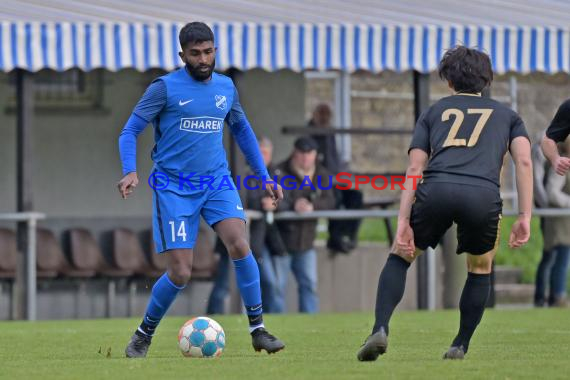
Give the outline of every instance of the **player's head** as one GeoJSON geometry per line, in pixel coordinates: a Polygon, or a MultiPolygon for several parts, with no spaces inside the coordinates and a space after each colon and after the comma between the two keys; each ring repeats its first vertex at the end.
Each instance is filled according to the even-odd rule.
{"type": "Polygon", "coordinates": [[[215,66],[215,57],[216,49],[214,45],[214,35],[209,26],[201,22],[192,22],[185,25],[181,30],[179,34],[179,40],[182,50],[179,54],[187,69],[195,80],[204,81],[210,78],[215,66]]]}
{"type": "Polygon", "coordinates": [[[438,72],[441,79],[448,81],[449,86],[457,92],[466,93],[480,93],[485,87],[490,86],[493,79],[493,74],[491,62],[489,56],[483,52],[463,46],[458,46],[446,51],[439,64],[438,72]]]}
{"type": "Polygon", "coordinates": [[[303,171],[309,171],[315,168],[316,164],[317,153],[318,145],[315,140],[307,136],[303,136],[298,138],[294,143],[294,149],[292,157],[292,163],[293,167],[300,169],[303,171]]]}
{"type": "Polygon", "coordinates": [[[271,163],[272,159],[273,147],[273,145],[271,141],[268,137],[263,136],[258,139],[258,142],[259,146],[265,165],[267,166],[271,163]]]}

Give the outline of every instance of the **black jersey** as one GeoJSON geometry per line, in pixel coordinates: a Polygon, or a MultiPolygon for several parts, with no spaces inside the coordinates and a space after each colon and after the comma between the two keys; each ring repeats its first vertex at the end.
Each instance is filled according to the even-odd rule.
{"type": "Polygon", "coordinates": [[[569,99],[562,103],[552,121],[546,132],[546,136],[553,140],[557,142],[562,142],[567,138],[570,133],[570,99],[569,99]]]}
{"type": "Polygon", "coordinates": [[[424,150],[430,157],[428,165],[423,174],[423,182],[446,182],[477,185],[497,189],[500,185],[500,174],[504,158],[512,140],[518,136],[528,137],[523,121],[514,111],[494,100],[476,95],[459,94],[443,98],[426,110],[420,117],[416,125],[410,149],[418,148],[424,150]]]}

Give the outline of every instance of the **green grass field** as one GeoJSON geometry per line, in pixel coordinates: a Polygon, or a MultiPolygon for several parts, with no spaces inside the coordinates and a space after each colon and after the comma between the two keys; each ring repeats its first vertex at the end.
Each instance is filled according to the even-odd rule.
{"type": "Polygon", "coordinates": [[[138,321],[134,319],[27,322],[0,322],[0,379],[162,379],[166,378],[189,379],[355,379],[359,378],[444,379],[505,379],[538,378],[545,379],[568,378],[570,371],[570,314],[569,310],[530,310],[489,310],[472,342],[468,356],[464,361],[444,361],[440,358],[456,332],[458,313],[454,311],[396,313],[391,328],[389,352],[376,362],[362,363],[356,360],[355,353],[370,329],[372,318],[370,313],[267,316],[266,321],[271,330],[286,342],[288,348],[275,355],[258,354],[253,351],[246,329],[247,321],[243,316],[221,316],[216,318],[226,330],[227,348],[220,359],[192,359],[182,357],[177,348],[177,333],[185,318],[167,317],[159,328],[148,358],[126,360],[122,351],[138,321]]]}

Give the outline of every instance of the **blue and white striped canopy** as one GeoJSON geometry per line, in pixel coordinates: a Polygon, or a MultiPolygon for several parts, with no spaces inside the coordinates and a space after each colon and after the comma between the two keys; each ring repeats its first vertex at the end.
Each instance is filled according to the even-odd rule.
{"type": "MultiPolygon", "coordinates": [[[[294,71],[313,70],[339,70],[351,72],[361,70],[376,72],[391,70],[399,72],[414,70],[426,73],[435,70],[444,50],[459,43],[489,52],[496,73],[516,72],[520,73],[541,72],[552,73],[563,72],[570,73],[570,29],[558,27],[539,27],[435,25],[375,25],[218,22],[210,24],[216,36],[218,69],[235,68],[242,70],[257,68],[273,71],[287,68],[294,71]]],[[[179,58],[178,33],[183,24],[165,22],[149,23],[97,22],[15,22],[0,22],[0,70],[7,72],[17,68],[35,71],[48,68],[59,71],[76,68],[87,71],[99,68],[115,71],[128,68],[144,71],[151,68],[170,70],[182,64],[179,58]]]]}

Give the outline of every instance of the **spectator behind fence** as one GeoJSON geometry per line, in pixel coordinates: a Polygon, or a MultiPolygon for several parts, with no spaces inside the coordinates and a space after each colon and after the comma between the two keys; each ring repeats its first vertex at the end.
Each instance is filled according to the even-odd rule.
{"type": "MultiPolygon", "coordinates": [[[[329,220],[328,228],[329,232],[329,238],[327,242],[327,247],[334,253],[336,252],[347,253],[356,247],[358,231],[361,221],[360,219],[353,219],[349,220],[329,220]]],[[[331,134],[325,135],[316,135],[312,136],[318,145],[318,160],[333,176],[340,172],[348,170],[346,164],[342,160],[337,149],[335,135],[331,134]]],[[[336,209],[361,209],[363,204],[363,197],[362,192],[353,189],[341,190],[334,188],[334,192],[336,204],[336,209]]],[[[317,106],[313,112],[313,116],[308,125],[311,127],[324,128],[331,128],[332,110],[327,104],[322,103],[317,106]]]]}
{"type": "MultiPolygon", "coordinates": [[[[283,200],[278,206],[278,211],[294,211],[301,213],[317,210],[333,209],[335,203],[331,180],[325,167],[317,163],[317,144],[311,137],[299,137],[294,144],[294,151],[288,159],[277,166],[276,173],[285,186],[286,194],[283,200]],[[306,178],[310,179],[313,186],[307,185],[306,178]]],[[[290,267],[295,277],[298,285],[299,303],[299,312],[314,313],[319,310],[319,300],[317,290],[317,257],[314,245],[316,234],[317,220],[288,220],[277,223],[280,232],[288,252],[288,256],[280,257],[275,262],[281,289],[284,296],[290,267]]]]}
{"type": "MultiPolygon", "coordinates": [[[[542,271],[550,272],[550,288],[548,300],[548,306],[565,307],[567,304],[566,293],[567,277],[567,273],[570,251],[570,216],[563,217],[546,218],[544,224],[544,249],[549,252],[542,258],[541,265],[546,268],[542,271]]],[[[563,176],[558,175],[554,170],[549,170],[547,174],[546,189],[549,205],[551,207],[566,208],[570,208],[570,173],[568,172],[563,176]]],[[[567,139],[563,147],[564,154],[568,156],[570,145],[570,141],[567,139]]],[[[543,285],[545,280],[541,278],[543,285]]],[[[541,292],[544,294],[544,287],[541,292]]],[[[537,280],[537,288],[539,284],[537,280]]]]}
{"type": "MultiPolygon", "coordinates": [[[[271,256],[282,256],[287,254],[286,249],[276,226],[271,219],[272,213],[275,208],[272,199],[266,195],[261,182],[253,183],[247,183],[252,189],[241,195],[244,200],[244,207],[248,209],[262,211],[265,216],[260,220],[253,220],[250,224],[250,243],[253,254],[259,266],[263,309],[267,313],[278,313],[284,311],[283,295],[277,294],[282,291],[278,284],[271,256]]],[[[225,300],[229,292],[229,257],[225,247],[218,237],[215,251],[221,255],[214,284],[208,301],[207,314],[223,314],[225,300]]],[[[273,145],[268,138],[262,137],[258,141],[262,157],[270,175],[274,175],[274,167],[271,162],[272,158],[273,145]]],[[[245,176],[254,176],[251,171],[245,176]]]]}

